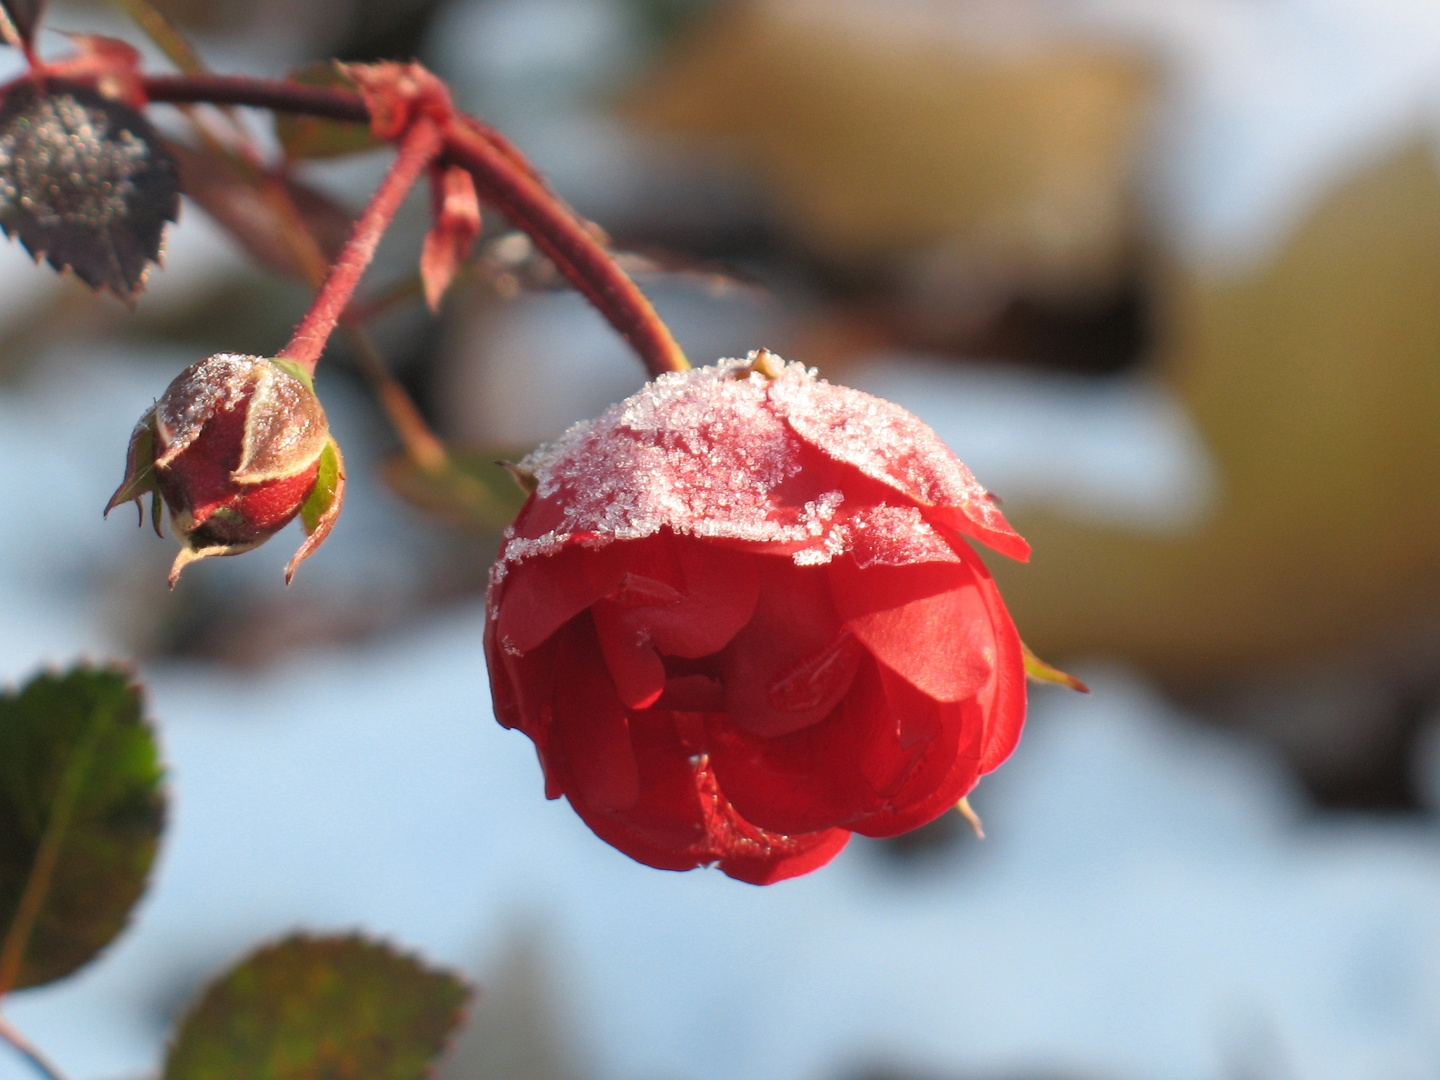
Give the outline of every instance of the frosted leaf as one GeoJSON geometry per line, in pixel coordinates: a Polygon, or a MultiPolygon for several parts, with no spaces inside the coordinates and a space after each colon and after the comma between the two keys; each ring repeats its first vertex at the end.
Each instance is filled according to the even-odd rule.
{"type": "Polygon", "coordinates": [[[36,259],[42,256],[57,270],[70,269],[93,289],[107,288],[124,299],[133,299],[143,286],[149,263],[159,261],[164,226],[178,217],[179,199],[176,163],[148,121],[132,108],[101,95],[94,88],[53,79],[43,83],[25,80],[11,84],[0,103],[0,230],[17,236],[36,259]]]}

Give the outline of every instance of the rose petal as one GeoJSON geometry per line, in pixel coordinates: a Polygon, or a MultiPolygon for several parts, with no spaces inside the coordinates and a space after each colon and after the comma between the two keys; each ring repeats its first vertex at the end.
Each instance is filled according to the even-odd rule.
{"type": "Polygon", "coordinates": [[[846,693],[857,669],[860,650],[834,609],[826,567],[799,567],[783,558],[765,557],[756,559],[760,592],[751,619],[735,637],[720,658],[728,712],[734,724],[757,735],[770,737],[788,734],[823,720],[846,693]]]}
{"type": "Polygon", "coordinates": [[[882,670],[883,685],[892,709],[901,714],[910,713],[928,717],[935,726],[933,738],[916,745],[907,775],[888,795],[883,806],[865,818],[847,825],[854,831],[871,837],[888,837],[907,832],[926,823],[950,809],[972,788],[978,775],[979,745],[984,736],[984,714],[977,702],[938,703],[896,675],[882,670]]]}
{"type": "Polygon", "coordinates": [[[631,744],[629,716],[614,691],[602,662],[593,627],[587,617],[572,623],[558,641],[554,669],[549,756],[560,758],[575,785],[566,791],[600,811],[622,810],[635,806],[641,795],[639,770],[631,744]]]}
{"type": "Polygon", "coordinates": [[[743,818],[766,830],[786,834],[812,832],[862,819],[882,806],[882,798],[869,776],[894,777],[914,755],[900,747],[895,718],[887,705],[876,663],[865,656],[848,694],[823,721],[779,737],[763,737],[741,727],[722,714],[706,717],[710,755],[721,790],[743,818]]]}
{"type": "Polygon", "coordinates": [[[979,768],[981,775],[991,772],[1007,759],[1016,747],[1021,736],[1026,713],[1027,685],[1021,640],[992,578],[983,566],[976,567],[976,578],[980,593],[991,612],[996,648],[996,675],[992,683],[977,696],[977,701],[987,718],[979,768]]]}
{"type": "Polygon", "coordinates": [[[656,703],[665,688],[665,672],[663,662],[645,634],[623,618],[624,612],[612,603],[600,600],[592,609],[600,647],[607,667],[621,702],[630,709],[645,709],[656,703]]]}
{"type": "Polygon", "coordinates": [[[615,623],[628,627],[662,654],[690,658],[704,657],[720,651],[750,619],[759,591],[755,557],[687,537],[679,537],[667,530],[653,537],[626,544],[627,571],[610,597],[616,606],[615,623]]]}
{"type": "Polygon", "coordinates": [[[563,625],[615,588],[625,570],[626,556],[622,545],[612,544],[598,548],[567,547],[554,554],[526,559],[509,567],[490,604],[497,610],[496,645],[508,652],[523,654],[539,645],[563,625]]]}
{"type": "Polygon", "coordinates": [[[763,855],[757,856],[746,854],[724,858],[719,863],[720,870],[732,878],[752,884],[765,885],[810,873],[832,861],[847,844],[852,834],[848,830],[836,828],[799,837],[785,837],[783,845],[772,842],[763,855]]]}
{"type": "Polygon", "coordinates": [[[972,697],[988,683],[995,669],[996,653],[992,611],[978,585],[975,570],[967,563],[928,563],[899,567],[876,566],[862,571],[851,557],[840,557],[830,568],[836,608],[859,640],[880,661],[937,701],[952,702],[972,697]]]}
{"type": "Polygon", "coordinates": [[[1029,557],[1029,546],[1011,527],[980,484],[930,427],[902,407],[854,389],[810,378],[795,366],[787,366],[781,377],[770,384],[770,399],[776,411],[803,440],[835,459],[844,462],[928,509],[928,515],[1022,562],[1029,557]]]}

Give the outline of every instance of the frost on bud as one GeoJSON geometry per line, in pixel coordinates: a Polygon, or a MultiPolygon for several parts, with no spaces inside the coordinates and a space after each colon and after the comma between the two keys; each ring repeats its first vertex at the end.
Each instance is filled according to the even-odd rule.
{"type": "Polygon", "coordinates": [[[124,480],[105,509],[152,494],[152,519],[158,533],[161,500],[168,509],[172,528],[182,546],[169,574],[172,587],[186,564],[208,556],[238,554],[258,546],[299,515],[308,537],[285,570],[288,583],[298,564],[325,540],[341,508],[345,477],[342,459],[308,375],[290,361],[220,353],[185,369],[170,385],[155,406],[142,417],[131,437],[124,480]]]}

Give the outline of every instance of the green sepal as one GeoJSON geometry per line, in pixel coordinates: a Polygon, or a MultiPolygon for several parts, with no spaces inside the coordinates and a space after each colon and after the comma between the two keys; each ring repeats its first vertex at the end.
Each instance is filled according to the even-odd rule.
{"type": "Polygon", "coordinates": [[[335,442],[332,437],[321,450],[315,484],[301,509],[302,524],[307,535],[314,533],[321,519],[334,502],[339,474],[339,464],[335,442]]]}
{"type": "Polygon", "coordinates": [[[1080,680],[1046,663],[1037,656],[1022,641],[1025,671],[1030,680],[1059,684],[1082,693],[1090,693],[1089,688],[1080,680]]]}
{"type": "MultiPolygon", "coordinates": [[[[117,506],[130,501],[138,501],[143,495],[158,490],[154,468],[155,414],[153,410],[137,424],[133,431],[127,451],[126,472],[121,484],[110,498],[104,510],[105,516],[117,506]]],[[[143,525],[143,508],[141,520],[143,525]]]]}
{"type": "Polygon", "coordinates": [[[313,376],[296,362],[287,358],[273,357],[268,359],[270,363],[286,374],[300,381],[310,392],[314,393],[313,376]]]}

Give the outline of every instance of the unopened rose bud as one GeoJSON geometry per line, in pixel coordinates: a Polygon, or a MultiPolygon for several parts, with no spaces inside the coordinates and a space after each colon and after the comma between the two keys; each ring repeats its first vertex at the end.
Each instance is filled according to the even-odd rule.
{"type": "Polygon", "coordinates": [[[290,361],[221,353],[193,365],[177,376],[153,408],[142,417],[130,439],[125,478],[105,509],[152,494],[152,516],[158,533],[161,499],[169,512],[171,526],[182,546],[169,574],[172,587],[186,564],[208,556],[237,554],[255,548],[300,514],[308,537],[287,567],[285,579],[327,536],[341,507],[344,487],[344,464],[308,375],[290,361]]]}

